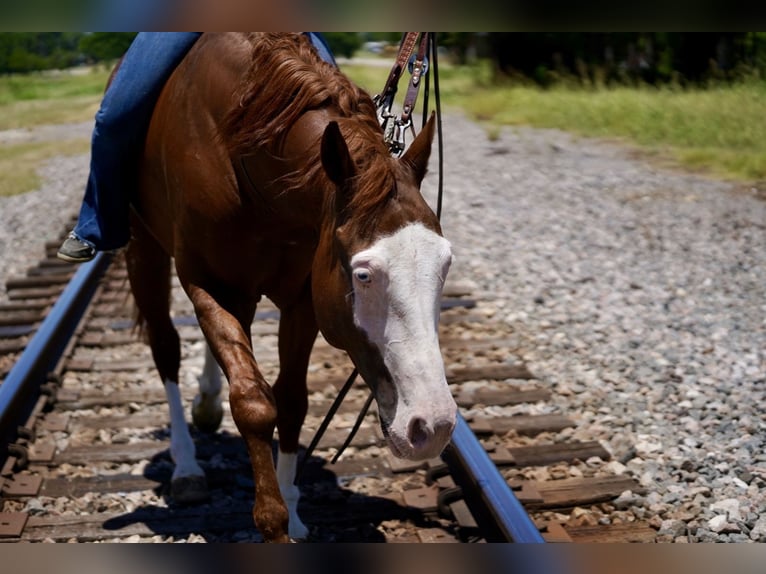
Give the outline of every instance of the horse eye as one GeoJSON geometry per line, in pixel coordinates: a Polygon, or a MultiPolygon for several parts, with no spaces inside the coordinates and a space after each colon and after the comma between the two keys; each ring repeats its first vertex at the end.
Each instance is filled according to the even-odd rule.
{"type": "Polygon", "coordinates": [[[353,273],[355,278],[362,283],[369,283],[372,278],[371,272],[367,269],[356,269],[353,273]]]}

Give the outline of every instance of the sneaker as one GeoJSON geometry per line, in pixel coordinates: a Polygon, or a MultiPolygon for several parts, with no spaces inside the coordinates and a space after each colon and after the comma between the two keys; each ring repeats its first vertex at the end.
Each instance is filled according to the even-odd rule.
{"type": "Polygon", "coordinates": [[[59,249],[57,253],[57,257],[62,260],[72,263],[78,263],[90,261],[95,257],[96,252],[94,247],[80,239],[72,232],[68,236],[59,249]]]}

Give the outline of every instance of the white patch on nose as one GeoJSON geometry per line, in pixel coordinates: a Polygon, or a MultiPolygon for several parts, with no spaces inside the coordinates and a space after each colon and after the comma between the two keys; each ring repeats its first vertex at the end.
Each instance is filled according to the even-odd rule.
{"type": "Polygon", "coordinates": [[[379,351],[392,378],[395,389],[379,388],[376,396],[382,417],[387,425],[395,453],[408,457],[441,449],[448,439],[454,422],[456,407],[446,383],[437,332],[441,293],[452,258],[450,243],[440,235],[418,223],[412,223],[377,241],[368,248],[356,253],[350,260],[354,292],[354,320],[379,351]]]}
{"type": "Polygon", "coordinates": [[[400,344],[425,335],[432,339],[436,334],[439,312],[439,303],[444,281],[452,259],[450,244],[445,238],[417,223],[408,225],[389,236],[381,238],[370,247],[355,254],[351,259],[354,293],[354,318],[356,323],[383,352],[386,346],[400,344]]]}

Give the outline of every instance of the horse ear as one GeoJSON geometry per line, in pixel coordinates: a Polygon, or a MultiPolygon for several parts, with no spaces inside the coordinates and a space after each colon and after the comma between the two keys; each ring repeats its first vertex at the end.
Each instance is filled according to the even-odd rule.
{"type": "Polygon", "coordinates": [[[324,169],[331,181],[341,188],[343,188],[348,179],[354,176],[354,165],[352,160],[346,143],[341,133],[337,122],[331,121],[325,129],[322,137],[321,146],[321,159],[324,169]]]}
{"type": "Polygon", "coordinates": [[[426,125],[416,137],[400,160],[404,162],[412,169],[418,185],[421,183],[427,171],[435,129],[435,113],[432,113],[426,125]]]}

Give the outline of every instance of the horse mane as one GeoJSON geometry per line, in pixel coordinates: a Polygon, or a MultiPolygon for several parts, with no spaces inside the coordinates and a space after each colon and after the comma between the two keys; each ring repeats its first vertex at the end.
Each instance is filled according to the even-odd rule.
{"type": "MultiPolygon", "coordinates": [[[[303,34],[253,33],[247,37],[252,46],[251,62],[236,91],[234,101],[238,103],[228,112],[221,127],[222,136],[233,158],[260,147],[278,155],[283,138],[301,115],[311,110],[329,108],[336,117],[356,167],[355,193],[348,206],[348,210],[364,221],[374,219],[375,212],[395,193],[397,162],[390,157],[376,113],[376,108],[371,96],[354,84],[334,66],[321,59],[307,37],[303,34]]],[[[320,185],[325,189],[329,184],[321,165],[318,141],[306,162],[305,169],[285,179],[285,190],[306,189],[320,185]]]]}

